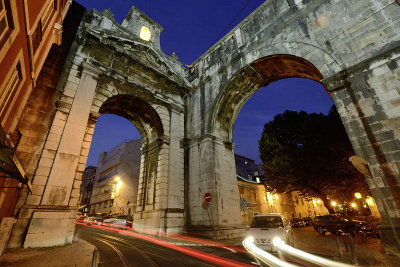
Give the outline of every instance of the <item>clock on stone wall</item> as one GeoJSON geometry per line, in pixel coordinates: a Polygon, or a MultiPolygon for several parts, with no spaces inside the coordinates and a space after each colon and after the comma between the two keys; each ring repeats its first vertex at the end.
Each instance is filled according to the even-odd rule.
{"type": "Polygon", "coordinates": [[[142,26],[140,32],[140,38],[146,41],[150,41],[151,37],[151,33],[150,29],[144,26],[142,26]]]}

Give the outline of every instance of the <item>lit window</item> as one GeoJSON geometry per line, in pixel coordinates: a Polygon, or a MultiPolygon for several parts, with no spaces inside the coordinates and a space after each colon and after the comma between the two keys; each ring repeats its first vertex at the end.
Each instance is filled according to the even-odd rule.
{"type": "Polygon", "coordinates": [[[140,33],[140,38],[146,41],[150,41],[151,37],[151,32],[147,27],[143,26],[142,27],[140,33]]]}

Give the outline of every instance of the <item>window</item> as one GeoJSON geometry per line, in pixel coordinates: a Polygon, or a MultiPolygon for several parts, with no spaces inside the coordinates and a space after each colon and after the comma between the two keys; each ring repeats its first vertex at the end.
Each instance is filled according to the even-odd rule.
{"type": "Polygon", "coordinates": [[[7,32],[7,31],[9,28],[13,28],[13,25],[9,0],[0,0],[0,40],[4,37],[7,32]]]}
{"type": "Polygon", "coordinates": [[[107,206],[108,202],[106,200],[103,204],[103,208],[107,208],[108,204],[107,206]]]}
{"type": "Polygon", "coordinates": [[[46,6],[42,16],[39,21],[32,33],[31,38],[31,42],[33,55],[35,55],[40,45],[42,40],[45,27],[47,27],[51,19],[52,15],[57,8],[57,0],[52,0],[54,1],[49,1],[46,6]]]}
{"type": "Polygon", "coordinates": [[[109,205],[109,207],[112,207],[114,202],[114,199],[111,199],[109,205]]]}
{"type": "Polygon", "coordinates": [[[42,39],[42,24],[40,19],[39,22],[32,34],[32,36],[31,38],[33,54],[36,54],[37,49],[38,49],[42,39]]]}
{"type": "Polygon", "coordinates": [[[49,1],[46,7],[41,19],[42,25],[42,29],[44,29],[49,21],[53,12],[57,5],[57,0],[53,0],[55,1],[49,1]]]}
{"type": "Polygon", "coordinates": [[[0,116],[1,120],[3,120],[12,101],[16,96],[17,95],[16,91],[22,79],[21,64],[18,62],[15,68],[11,74],[11,75],[3,88],[0,89],[0,116]]]}

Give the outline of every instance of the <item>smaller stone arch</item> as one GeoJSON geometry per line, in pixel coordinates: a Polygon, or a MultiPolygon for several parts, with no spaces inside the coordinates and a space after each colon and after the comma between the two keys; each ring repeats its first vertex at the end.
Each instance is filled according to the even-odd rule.
{"type": "Polygon", "coordinates": [[[124,94],[120,94],[111,97],[106,100],[101,106],[99,110],[99,114],[114,114],[125,118],[132,122],[140,132],[143,141],[143,145],[147,145],[153,142],[164,135],[164,128],[160,117],[157,112],[150,104],[138,97],[131,95],[124,94]]]}
{"type": "Polygon", "coordinates": [[[320,82],[323,78],[321,72],[310,62],[300,57],[287,54],[275,54],[258,59],[247,65],[237,72],[225,85],[218,95],[212,109],[209,123],[210,127],[209,131],[213,134],[220,137],[225,141],[232,142],[232,137],[233,127],[240,110],[250,97],[256,93],[259,89],[281,79],[293,77],[305,78],[320,82]]]}

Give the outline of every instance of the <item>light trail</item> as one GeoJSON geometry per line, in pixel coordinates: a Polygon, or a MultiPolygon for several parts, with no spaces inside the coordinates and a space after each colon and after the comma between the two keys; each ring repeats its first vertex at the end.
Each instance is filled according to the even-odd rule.
{"type": "Polygon", "coordinates": [[[265,251],[257,247],[254,243],[254,238],[252,237],[247,237],[243,242],[244,247],[258,260],[270,266],[289,267],[293,267],[297,266],[281,260],[280,259],[265,251]]]}
{"type": "Polygon", "coordinates": [[[186,247],[178,246],[172,243],[153,237],[126,230],[121,230],[100,225],[96,225],[94,224],[89,226],[84,223],[76,222],[76,224],[82,225],[95,228],[102,229],[106,231],[112,232],[141,239],[161,246],[166,247],[187,255],[219,266],[228,267],[251,267],[255,266],[244,263],[228,259],[200,251],[186,247]]]}
{"type": "Polygon", "coordinates": [[[274,238],[273,241],[274,246],[278,248],[282,251],[293,256],[300,258],[306,261],[311,262],[317,265],[331,267],[348,267],[353,266],[348,264],[337,262],[321,257],[308,253],[290,246],[286,244],[279,238],[274,238]]]}

